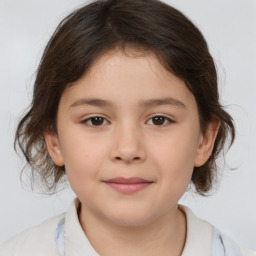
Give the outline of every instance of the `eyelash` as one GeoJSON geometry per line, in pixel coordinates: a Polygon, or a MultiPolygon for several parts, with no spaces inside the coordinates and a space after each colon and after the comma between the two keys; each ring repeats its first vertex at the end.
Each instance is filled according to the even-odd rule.
{"type": "MultiPolygon", "coordinates": [[[[98,116],[95,116],[88,118],[82,121],[81,123],[83,124],[87,124],[88,126],[93,127],[100,127],[103,125],[96,125],[90,124],[88,125],[88,121],[90,121],[96,118],[100,118],[106,120],[104,117],[98,116]]],[[[174,123],[175,122],[171,119],[165,116],[161,115],[156,115],[152,117],[149,120],[157,117],[164,118],[165,121],[163,122],[167,121],[170,125],[170,123],[174,123]]],[[[161,124],[163,125],[155,125],[153,126],[158,126],[162,127],[167,125],[165,124],[161,124]]]]}

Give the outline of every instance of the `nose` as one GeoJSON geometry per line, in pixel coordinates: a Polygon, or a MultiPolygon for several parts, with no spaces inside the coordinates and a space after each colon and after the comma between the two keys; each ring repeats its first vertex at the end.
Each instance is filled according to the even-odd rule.
{"type": "Polygon", "coordinates": [[[143,145],[143,136],[139,128],[126,123],[117,127],[116,128],[113,132],[113,136],[111,152],[111,160],[114,161],[118,161],[123,162],[127,164],[137,162],[135,163],[140,163],[144,161],[146,157],[146,154],[145,149],[143,145]]]}

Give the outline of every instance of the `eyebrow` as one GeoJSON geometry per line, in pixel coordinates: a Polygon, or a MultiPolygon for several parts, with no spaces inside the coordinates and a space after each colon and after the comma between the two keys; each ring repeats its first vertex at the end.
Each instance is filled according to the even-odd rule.
{"type": "MultiPolygon", "coordinates": [[[[142,108],[157,107],[155,106],[165,105],[169,105],[180,108],[186,108],[185,104],[179,100],[175,99],[171,97],[167,97],[163,98],[160,98],[143,100],[139,102],[139,106],[142,108]]],[[[112,106],[112,103],[110,101],[96,98],[83,98],[81,99],[80,99],[71,104],[70,108],[73,107],[84,105],[87,105],[99,107],[108,107],[112,106]]]]}

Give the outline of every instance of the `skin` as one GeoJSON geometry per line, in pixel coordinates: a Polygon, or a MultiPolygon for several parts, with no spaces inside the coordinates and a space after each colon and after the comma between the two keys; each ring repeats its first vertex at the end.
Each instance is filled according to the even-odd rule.
{"type": "Polygon", "coordinates": [[[50,154],[55,164],[60,166],[65,165],[67,175],[72,188],[81,202],[81,210],[79,218],[82,227],[92,245],[100,255],[121,255],[117,252],[122,251],[122,255],[181,255],[185,243],[186,231],[186,217],[178,207],[178,201],[185,191],[190,181],[194,166],[201,166],[206,162],[211,153],[219,126],[218,120],[213,119],[204,135],[200,129],[198,111],[195,99],[182,80],[163,68],[154,55],[150,54],[142,54],[131,48],[127,53],[116,50],[101,56],[83,76],[64,91],[59,104],[57,119],[57,134],[45,134],[45,140],[50,154]],[[117,191],[107,184],[108,180],[118,177],[128,178],[137,177],[152,182],[143,189],[133,193],[124,193],[117,191]],[[143,106],[139,102],[151,99],[161,99],[168,97],[175,99],[169,104],[143,106]],[[106,106],[100,106],[89,105],[84,101],[88,98],[102,99],[111,103],[106,106]],[[165,116],[157,123],[156,116],[165,116]],[[96,116],[104,119],[89,119],[96,116]]]}

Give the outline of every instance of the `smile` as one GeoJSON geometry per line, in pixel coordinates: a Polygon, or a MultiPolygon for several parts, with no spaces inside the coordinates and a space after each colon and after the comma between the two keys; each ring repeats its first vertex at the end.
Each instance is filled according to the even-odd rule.
{"type": "Polygon", "coordinates": [[[105,181],[106,184],[115,190],[121,193],[128,194],[137,192],[142,190],[146,188],[152,184],[154,182],[143,179],[135,177],[131,178],[123,178],[120,177],[116,178],[105,181]]]}

